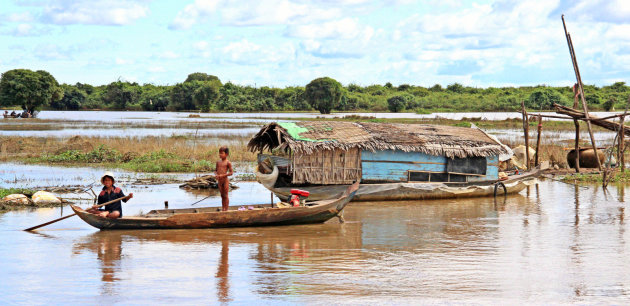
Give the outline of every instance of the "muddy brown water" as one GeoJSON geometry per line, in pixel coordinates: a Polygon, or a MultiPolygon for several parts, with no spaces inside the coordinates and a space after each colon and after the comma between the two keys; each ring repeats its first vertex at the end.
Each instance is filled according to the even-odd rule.
{"type": "MultiPolygon", "coordinates": [[[[423,201],[351,203],[344,212],[346,224],[334,219],[325,224],[231,229],[141,231],[98,231],[75,217],[54,224],[36,233],[28,233],[20,230],[70,213],[68,207],[8,212],[0,215],[0,304],[166,304],[225,304],[376,304],[475,303],[487,304],[530,303],[536,304],[583,303],[627,304],[630,300],[630,229],[625,216],[630,190],[623,186],[610,186],[607,191],[597,186],[577,186],[544,179],[539,184],[510,197],[423,201]]],[[[169,200],[170,207],[186,207],[206,195],[180,190],[175,183],[158,186],[123,184],[123,189],[136,195],[124,208],[127,216],[163,207],[163,200],[169,200]]],[[[83,168],[52,168],[47,170],[36,166],[22,166],[18,177],[8,171],[0,173],[3,185],[38,184],[31,176],[60,183],[86,183],[99,172],[83,168]]],[[[247,182],[231,193],[232,204],[268,203],[270,194],[258,184],[247,182]]],[[[218,195],[214,195],[197,206],[219,206],[218,195]]]]}

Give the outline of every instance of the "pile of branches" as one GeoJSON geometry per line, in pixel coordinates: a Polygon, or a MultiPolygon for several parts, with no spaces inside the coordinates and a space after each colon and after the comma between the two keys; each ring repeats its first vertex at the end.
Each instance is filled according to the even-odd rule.
{"type": "MultiPolygon", "coordinates": [[[[186,189],[218,189],[218,182],[214,175],[207,175],[203,176],[197,177],[187,181],[183,184],[178,187],[186,189]]],[[[233,189],[239,188],[235,185],[230,182],[230,188],[233,189]]]]}

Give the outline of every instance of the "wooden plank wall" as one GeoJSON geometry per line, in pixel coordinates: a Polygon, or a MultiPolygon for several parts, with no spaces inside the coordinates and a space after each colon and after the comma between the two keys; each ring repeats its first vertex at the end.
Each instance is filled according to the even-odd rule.
{"type": "MultiPolygon", "coordinates": [[[[374,152],[368,151],[361,151],[362,180],[365,182],[370,181],[395,181],[406,182],[408,179],[408,171],[418,171],[440,173],[446,172],[446,168],[447,158],[443,156],[435,156],[417,152],[408,152],[388,150],[374,152]]],[[[488,166],[485,176],[468,176],[468,182],[477,181],[492,180],[498,178],[498,156],[488,157],[488,166]]]]}
{"type": "Polygon", "coordinates": [[[360,149],[356,149],[344,150],[339,149],[331,150],[323,150],[317,151],[312,154],[294,154],[292,162],[293,174],[292,183],[331,184],[349,184],[361,178],[361,164],[360,149]]]}

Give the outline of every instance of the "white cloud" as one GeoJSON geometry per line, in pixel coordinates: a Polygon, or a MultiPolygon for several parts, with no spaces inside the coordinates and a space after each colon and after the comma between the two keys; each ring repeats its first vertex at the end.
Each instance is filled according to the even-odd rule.
{"type": "Polygon", "coordinates": [[[567,7],[567,16],[573,16],[585,20],[590,20],[599,22],[622,23],[630,23],[630,2],[626,0],[581,0],[572,2],[567,7]]]}
{"type": "Polygon", "coordinates": [[[147,68],[147,71],[154,73],[159,73],[164,72],[167,70],[164,67],[160,66],[151,66],[147,68]]]}
{"type": "Polygon", "coordinates": [[[198,50],[207,50],[208,46],[209,48],[209,43],[205,41],[200,41],[193,44],[193,48],[197,49],[198,50]]]}
{"type": "Polygon", "coordinates": [[[183,10],[179,12],[173,21],[170,25],[169,28],[177,30],[187,29],[191,27],[193,24],[197,23],[199,18],[203,17],[208,16],[214,12],[219,4],[220,4],[221,0],[197,0],[192,4],[185,6],[183,10]]]}
{"type": "Polygon", "coordinates": [[[341,42],[336,41],[332,42],[321,43],[315,40],[306,40],[301,43],[302,49],[306,52],[314,56],[321,58],[359,58],[364,56],[365,52],[364,48],[353,47],[351,43],[341,42]]]}
{"type": "Polygon", "coordinates": [[[31,34],[33,29],[33,26],[29,24],[20,24],[14,29],[13,34],[13,35],[18,36],[27,36],[31,34]]]}
{"type": "Polygon", "coordinates": [[[263,46],[244,39],[240,41],[231,43],[221,49],[221,60],[225,60],[234,63],[243,65],[262,64],[275,64],[286,61],[290,61],[294,58],[295,48],[290,44],[286,44],[275,46],[263,46]]]}
{"type": "Polygon", "coordinates": [[[71,56],[71,52],[67,49],[65,49],[55,44],[47,43],[43,43],[38,45],[34,49],[34,56],[42,60],[68,60],[71,56]]]}
{"type": "Polygon", "coordinates": [[[310,39],[360,39],[364,41],[369,41],[372,37],[374,33],[374,29],[369,26],[365,26],[359,23],[357,18],[344,18],[344,19],[316,24],[300,25],[294,26],[289,28],[288,33],[290,36],[310,39]]]}
{"type": "Polygon", "coordinates": [[[185,6],[183,10],[179,12],[168,28],[179,30],[187,29],[198,23],[214,18],[220,18],[221,25],[234,26],[254,26],[300,24],[305,23],[324,20],[330,20],[343,17],[343,11],[339,8],[332,5],[319,5],[306,2],[283,0],[266,0],[256,1],[246,4],[239,1],[213,0],[197,0],[189,5],[185,6]],[[218,12],[221,16],[213,16],[218,12]]]}
{"type": "Polygon", "coordinates": [[[298,20],[321,13],[322,9],[310,7],[308,5],[295,3],[285,0],[269,0],[258,2],[250,6],[235,6],[227,7],[222,13],[222,23],[227,25],[246,26],[274,25],[283,24],[290,24],[298,20]]]}
{"type": "Polygon", "coordinates": [[[119,65],[129,65],[134,64],[134,61],[129,59],[116,58],[115,61],[116,64],[119,65]]]}
{"type": "Polygon", "coordinates": [[[147,4],[143,1],[138,2],[118,0],[98,1],[88,1],[84,0],[78,1],[69,1],[59,0],[54,2],[45,8],[43,17],[44,21],[55,24],[82,24],[105,25],[126,25],[146,16],[149,11],[147,4]]]}
{"type": "Polygon", "coordinates": [[[30,12],[22,12],[20,13],[13,13],[8,16],[6,20],[10,22],[29,22],[34,20],[34,19],[30,12]]]}
{"type": "Polygon", "coordinates": [[[207,58],[211,57],[213,53],[210,49],[210,45],[208,42],[204,41],[200,41],[193,43],[192,48],[197,51],[198,56],[202,57],[203,58],[207,58]]]}
{"type": "Polygon", "coordinates": [[[168,50],[167,50],[158,55],[158,58],[165,59],[176,59],[180,57],[180,55],[172,51],[168,50]]]}

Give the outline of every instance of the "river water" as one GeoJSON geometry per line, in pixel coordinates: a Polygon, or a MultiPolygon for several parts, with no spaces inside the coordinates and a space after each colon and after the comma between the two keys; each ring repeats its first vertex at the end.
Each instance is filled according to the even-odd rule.
{"type": "MultiPolygon", "coordinates": [[[[626,304],[630,302],[630,227],[625,221],[625,208],[630,192],[627,186],[609,186],[607,190],[595,185],[578,186],[545,179],[518,194],[507,197],[448,200],[352,203],[344,210],[345,224],[333,219],[324,224],[262,228],[143,231],[98,231],[74,216],[31,233],[21,230],[72,213],[68,207],[47,208],[0,213],[0,304],[167,304],[426,304],[430,303],[503,304],[626,304]]],[[[187,113],[113,113],[81,112],[79,118],[69,119],[78,112],[42,112],[58,119],[84,121],[85,126],[67,134],[73,135],[109,124],[103,131],[120,126],[115,122],[163,124],[179,134],[193,120],[221,129],[247,130],[242,135],[273,119],[266,114],[247,115],[253,118],[207,114],[213,118],[189,118],[187,113]]],[[[119,185],[126,193],[133,192],[135,197],[123,206],[125,215],[130,216],[161,208],[167,200],[170,208],[220,206],[220,196],[214,191],[189,192],[178,188],[178,182],[152,186],[145,181],[156,176],[115,170],[119,185]]],[[[0,187],[85,186],[96,182],[105,169],[43,166],[0,163],[0,187]]],[[[237,182],[239,188],[230,192],[232,206],[270,202],[270,193],[256,182],[237,182]]],[[[60,193],[64,197],[86,208],[91,201],[88,193],[60,193]]],[[[194,174],[156,175],[174,180],[190,179],[194,174]]],[[[157,136],[139,132],[137,136],[157,136]]],[[[197,134],[203,128],[192,127],[197,134]]],[[[126,131],[133,132],[139,127],[135,126],[126,131]]]]}
{"type": "MultiPolygon", "coordinates": [[[[626,186],[610,186],[607,191],[598,186],[579,186],[543,179],[539,184],[510,197],[398,202],[353,202],[345,209],[343,225],[336,218],[324,224],[258,228],[193,230],[99,231],[75,217],[45,227],[34,234],[21,230],[71,213],[69,208],[45,208],[29,211],[16,211],[0,214],[0,304],[179,304],[256,303],[279,304],[357,304],[479,303],[485,304],[532,303],[538,304],[577,303],[625,304],[630,302],[630,226],[625,221],[625,209],[630,193],[626,186]]],[[[133,183],[142,175],[117,172],[123,191],[134,193],[134,198],[124,205],[125,216],[162,208],[165,199],[172,208],[186,207],[207,196],[211,197],[195,206],[218,206],[221,200],[217,194],[187,192],[178,188],[177,184],[147,185],[133,183]]],[[[39,183],[86,184],[95,180],[102,169],[49,167],[2,164],[0,178],[4,186],[35,186],[39,183]]],[[[241,182],[230,194],[233,205],[268,203],[271,195],[257,183],[241,182]]],[[[85,207],[90,200],[77,201],[85,207]]]]}

